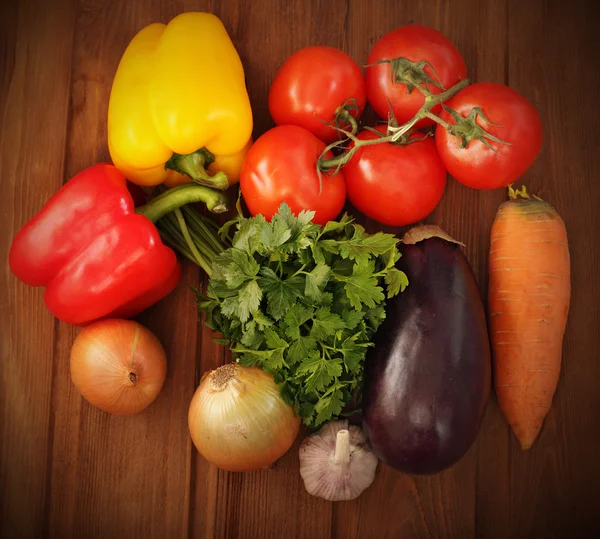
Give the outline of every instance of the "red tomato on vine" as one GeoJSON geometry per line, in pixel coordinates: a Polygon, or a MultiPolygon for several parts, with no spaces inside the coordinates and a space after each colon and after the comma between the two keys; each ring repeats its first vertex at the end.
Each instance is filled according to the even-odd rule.
{"type": "Polygon", "coordinates": [[[331,126],[336,125],[342,129],[351,130],[353,122],[361,116],[366,102],[366,92],[364,76],[358,64],[348,55],[336,48],[325,46],[312,46],[301,49],[290,56],[279,69],[270,88],[268,101],[270,114],[277,125],[291,124],[306,128],[324,142],[329,143],[339,139],[339,132],[331,126]]]}
{"type": "MultiPolygon", "coordinates": [[[[319,157],[325,149],[325,144],[309,131],[301,127],[292,125],[276,126],[261,135],[249,150],[244,162],[240,177],[240,186],[245,203],[252,215],[262,214],[266,218],[270,220],[283,202],[287,203],[293,213],[297,214],[303,210],[315,211],[313,222],[323,224],[336,218],[340,214],[345,202],[346,190],[343,172],[330,177],[323,174],[320,179],[316,165],[319,157]]],[[[327,152],[324,157],[332,157],[333,153],[327,152]]]]}
{"type": "MultiPolygon", "coordinates": [[[[391,226],[402,226],[414,223],[425,218],[435,209],[443,194],[446,183],[446,171],[437,153],[434,140],[421,134],[413,133],[407,145],[386,142],[359,147],[343,169],[349,201],[362,213],[383,224],[391,226]]],[[[369,130],[364,130],[356,137],[360,140],[373,140],[380,136],[369,130]]],[[[376,130],[385,136],[387,126],[378,126],[376,130]]]]}
{"type": "Polygon", "coordinates": [[[450,130],[439,124],[435,132],[436,146],[442,161],[450,174],[458,181],[470,187],[478,189],[496,189],[505,187],[519,179],[531,166],[539,154],[542,143],[542,127],[540,117],[533,105],[516,91],[502,84],[483,82],[467,86],[444,104],[455,113],[442,112],[441,118],[450,125],[450,130]]]}
{"type": "MultiPolygon", "coordinates": [[[[418,84],[427,89],[433,94],[440,94],[443,90],[439,86],[447,90],[466,77],[467,73],[466,65],[459,51],[449,39],[435,29],[419,25],[413,24],[401,27],[384,35],[374,46],[368,59],[366,74],[367,97],[376,113],[383,119],[387,119],[391,104],[393,112],[399,124],[406,123],[414,117],[424,103],[424,94],[414,85],[418,84]]],[[[427,118],[419,121],[418,127],[430,125],[434,122],[427,118]]],[[[439,112],[440,106],[433,108],[432,113],[439,112]]]]}

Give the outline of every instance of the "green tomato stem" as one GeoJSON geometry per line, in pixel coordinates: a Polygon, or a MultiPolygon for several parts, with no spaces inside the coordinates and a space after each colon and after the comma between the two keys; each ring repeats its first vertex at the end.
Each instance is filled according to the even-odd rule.
{"type": "Polygon", "coordinates": [[[358,131],[358,123],[356,119],[346,108],[343,108],[336,113],[335,123],[340,125],[346,122],[350,126],[351,130],[350,132],[352,135],[356,135],[358,131]]]}
{"type": "Polygon", "coordinates": [[[354,144],[352,148],[339,156],[324,160],[324,156],[335,147],[339,146],[339,143],[334,143],[328,146],[323,152],[317,161],[317,167],[320,172],[333,172],[334,174],[342,167],[347,164],[358,149],[362,147],[374,144],[389,143],[396,143],[411,129],[415,126],[417,122],[426,117],[431,109],[447,100],[469,84],[469,80],[465,79],[460,81],[453,87],[437,95],[430,94],[425,96],[425,102],[421,108],[411,120],[399,127],[387,126],[391,134],[375,139],[362,140],[350,135],[349,138],[353,140],[354,144]]]}
{"type": "Polygon", "coordinates": [[[451,124],[448,123],[443,120],[438,116],[428,111],[425,114],[426,117],[430,119],[439,124],[447,130],[451,130],[452,128],[451,124]]]}

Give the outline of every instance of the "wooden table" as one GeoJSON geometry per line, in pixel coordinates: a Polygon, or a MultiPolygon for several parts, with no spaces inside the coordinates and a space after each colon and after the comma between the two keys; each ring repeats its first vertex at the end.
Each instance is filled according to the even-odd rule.
{"type": "MultiPolygon", "coordinates": [[[[0,118],[2,133],[0,153],[1,211],[0,253],[5,261],[13,235],[68,178],[89,165],[109,158],[106,139],[107,104],[112,79],[124,48],[137,31],[154,20],[166,22],[181,11],[204,10],[215,12],[224,22],[243,60],[255,117],[255,137],[272,126],[267,107],[267,90],[277,68],[291,52],[313,43],[340,47],[363,65],[374,42],[386,32],[411,21],[433,26],[445,33],[463,52],[471,79],[507,83],[536,104],[544,123],[543,153],[523,179],[527,186],[554,204],[566,222],[570,238],[573,292],[560,384],[541,436],[531,451],[521,452],[492,396],[476,445],[455,467],[437,476],[410,478],[381,465],[375,484],[356,501],[331,504],[307,495],[298,472],[297,444],[272,470],[244,474],[223,472],[206,463],[192,447],[187,428],[187,409],[200,374],[227,361],[229,355],[212,341],[198,317],[189,285],[198,285],[202,272],[188,264],[177,290],[138,318],[159,336],[169,356],[168,379],[155,404],[135,417],[111,417],[84,402],[69,379],[69,351],[77,330],[56,320],[44,309],[42,290],[26,287],[14,278],[5,263],[0,288],[0,532],[4,538],[180,538],[184,537],[305,538],[568,538],[599,537],[600,475],[600,308],[600,248],[600,184],[598,112],[599,70],[596,25],[584,1],[532,0],[379,1],[353,0],[108,1],[100,0],[10,1],[2,3],[0,118]]],[[[506,193],[472,191],[451,180],[439,209],[429,218],[463,241],[482,290],[487,287],[486,256],[493,214],[506,193]]],[[[362,219],[372,231],[377,225],[362,219]]]]}

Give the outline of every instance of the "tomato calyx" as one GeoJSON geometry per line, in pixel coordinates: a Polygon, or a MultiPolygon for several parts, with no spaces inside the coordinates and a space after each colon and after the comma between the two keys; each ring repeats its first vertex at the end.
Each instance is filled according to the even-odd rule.
{"type": "Polygon", "coordinates": [[[380,64],[390,63],[390,71],[391,79],[393,84],[402,84],[406,86],[409,95],[417,88],[427,95],[431,95],[429,87],[431,84],[441,90],[445,90],[433,66],[428,61],[422,61],[414,62],[404,57],[399,57],[392,59],[384,59],[365,66],[369,67],[380,64]],[[437,81],[430,77],[425,70],[426,66],[430,69],[437,79],[437,81]]]}
{"type": "Polygon", "coordinates": [[[455,124],[450,124],[436,117],[435,121],[441,124],[451,135],[455,136],[459,147],[463,149],[467,148],[469,144],[472,140],[479,140],[496,154],[497,152],[489,142],[490,140],[497,143],[507,145],[512,144],[490,134],[482,127],[477,122],[477,118],[481,117],[488,125],[501,128],[505,126],[492,123],[485,115],[480,107],[476,107],[472,108],[468,116],[464,117],[454,110],[442,104],[444,110],[455,120],[455,124]]]}
{"type": "Polygon", "coordinates": [[[404,146],[418,142],[422,141],[431,136],[432,136],[432,133],[419,133],[423,136],[419,137],[412,136],[415,131],[409,131],[396,141],[390,142],[392,144],[400,146],[404,146]]]}
{"type": "Polygon", "coordinates": [[[353,112],[358,116],[361,110],[356,99],[354,98],[350,98],[342,105],[341,105],[336,109],[334,119],[328,122],[319,118],[325,124],[337,130],[340,135],[342,134],[346,135],[350,133],[354,135],[358,132],[358,122],[353,112]],[[350,127],[350,131],[348,131],[347,127],[350,127]]]}
{"type": "MultiPolygon", "coordinates": [[[[439,123],[443,121],[440,118],[430,112],[431,109],[444,102],[464,88],[471,82],[467,79],[463,79],[451,88],[437,95],[430,94],[425,96],[425,102],[414,118],[399,127],[392,116],[388,121],[388,131],[386,135],[377,139],[359,140],[353,134],[346,132],[348,136],[346,140],[338,141],[327,146],[317,160],[317,169],[319,174],[324,173],[330,176],[336,174],[344,165],[348,163],[354,154],[360,147],[373,144],[396,142],[402,139],[403,136],[408,134],[422,118],[429,117],[434,119],[439,123]],[[352,148],[333,158],[326,159],[325,155],[332,150],[340,147],[348,141],[349,138],[354,144],[352,148]]],[[[426,92],[425,89],[419,86],[420,91],[426,92]]],[[[450,126],[446,122],[445,126],[450,126]]]]}

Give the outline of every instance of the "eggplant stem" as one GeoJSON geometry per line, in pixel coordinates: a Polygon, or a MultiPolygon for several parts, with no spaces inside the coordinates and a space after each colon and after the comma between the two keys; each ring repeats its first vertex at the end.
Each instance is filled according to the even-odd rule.
{"type": "Polygon", "coordinates": [[[435,237],[438,237],[452,243],[460,245],[464,247],[463,243],[456,240],[449,235],[437,225],[420,225],[412,228],[406,232],[402,238],[401,242],[408,245],[413,245],[421,241],[435,237]]]}

